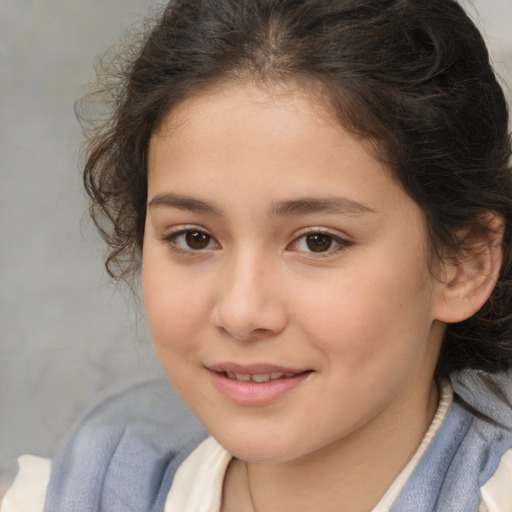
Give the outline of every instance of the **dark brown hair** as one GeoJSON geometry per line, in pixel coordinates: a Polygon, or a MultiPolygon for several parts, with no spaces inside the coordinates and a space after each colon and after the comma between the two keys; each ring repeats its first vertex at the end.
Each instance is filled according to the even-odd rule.
{"type": "Polygon", "coordinates": [[[105,89],[112,94],[110,117],[93,131],[88,143],[84,179],[91,201],[91,214],[110,250],[105,266],[113,277],[127,277],[139,271],[147,201],[146,159],[149,139],[165,115],[180,102],[217,81],[248,78],[263,84],[291,81],[320,85],[334,114],[344,126],[372,142],[406,192],[418,203],[425,215],[432,251],[437,259],[460,252],[462,242],[457,236],[461,228],[481,226],[487,212],[493,211],[505,221],[503,248],[504,261],[499,281],[488,303],[469,320],[448,326],[438,368],[440,375],[469,367],[495,372],[512,367],[512,187],[507,108],[504,94],[495,77],[482,36],[455,0],[172,0],[135,51],[121,66],[121,78],[105,89]]]}

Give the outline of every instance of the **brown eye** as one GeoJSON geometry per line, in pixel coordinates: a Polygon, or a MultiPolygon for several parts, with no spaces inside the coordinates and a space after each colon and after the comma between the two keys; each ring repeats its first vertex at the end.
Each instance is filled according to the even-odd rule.
{"type": "Polygon", "coordinates": [[[183,229],[172,232],[162,238],[166,245],[175,253],[185,256],[192,256],[202,254],[212,255],[210,252],[222,248],[215,238],[206,231],[198,228],[196,230],[195,226],[184,226],[183,229]]]}
{"type": "Polygon", "coordinates": [[[328,251],[331,247],[333,243],[333,237],[325,234],[319,233],[307,235],[305,241],[308,248],[311,252],[318,253],[328,251]]]}
{"type": "Polygon", "coordinates": [[[185,240],[188,247],[194,250],[199,250],[207,248],[209,245],[211,240],[211,236],[203,232],[199,231],[187,231],[185,234],[185,240]]]}
{"type": "Polygon", "coordinates": [[[319,228],[318,230],[311,228],[310,230],[292,241],[287,247],[288,250],[294,251],[313,258],[319,258],[335,256],[339,254],[346,249],[353,245],[351,241],[342,236],[330,233],[319,228]]]}

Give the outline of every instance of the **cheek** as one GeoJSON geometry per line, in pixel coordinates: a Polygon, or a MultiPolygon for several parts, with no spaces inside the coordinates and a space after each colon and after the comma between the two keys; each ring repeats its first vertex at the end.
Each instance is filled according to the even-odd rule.
{"type": "Polygon", "coordinates": [[[144,296],[146,313],[148,324],[154,340],[155,344],[174,344],[185,343],[197,329],[200,329],[201,322],[203,318],[200,302],[200,297],[190,293],[179,293],[174,285],[171,289],[164,289],[160,286],[157,288],[149,286],[144,288],[144,296]]]}
{"type": "Polygon", "coordinates": [[[158,352],[181,352],[192,348],[194,336],[201,327],[206,314],[205,295],[203,289],[198,283],[194,284],[185,279],[182,272],[172,272],[172,266],[159,264],[158,258],[149,250],[143,255],[142,276],[142,285],[147,322],[155,345],[158,352]]]}
{"type": "MultiPolygon", "coordinates": [[[[320,292],[307,294],[303,293],[297,294],[301,301],[298,311],[300,318],[309,319],[303,325],[307,331],[307,336],[325,353],[345,361],[349,370],[355,373],[362,368],[377,364],[395,363],[408,357],[416,344],[427,340],[430,326],[430,320],[425,313],[427,302],[422,281],[416,278],[408,280],[403,280],[403,274],[392,268],[381,268],[381,272],[369,272],[365,270],[349,272],[334,280],[324,283],[320,292]]],[[[405,266],[397,266],[403,270],[408,271],[405,266]]]]}
{"type": "Polygon", "coordinates": [[[143,274],[143,287],[147,321],[155,349],[161,365],[169,380],[179,394],[189,403],[197,398],[198,389],[194,387],[197,363],[197,350],[200,345],[200,340],[205,337],[201,326],[204,324],[204,312],[201,306],[201,298],[199,294],[187,291],[178,280],[164,280],[163,276],[155,276],[150,272],[143,274]],[[193,388],[195,396],[188,396],[193,388]]]}

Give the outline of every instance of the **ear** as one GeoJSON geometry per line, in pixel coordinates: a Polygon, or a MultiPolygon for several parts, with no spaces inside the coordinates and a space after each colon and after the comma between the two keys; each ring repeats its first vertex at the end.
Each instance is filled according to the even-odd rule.
{"type": "Polygon", "coordinates": [[[472,316],[482,307],[490,296],[498,279],[502,261],[502,244],[504,225],[502,218],[493,212],[489,212],[482,219],[481,223],[466,230],[460,234],[463,240],[460,254],[456,255],[456,261],[444,264],[444,275],[441,285],[440,296],[434,312],[436,319],[446,323],[454,323],[462,321],[472,316]]]}

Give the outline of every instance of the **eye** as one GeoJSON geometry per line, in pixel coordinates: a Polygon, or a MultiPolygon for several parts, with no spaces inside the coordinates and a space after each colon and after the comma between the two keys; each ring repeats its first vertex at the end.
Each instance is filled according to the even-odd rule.
{"type": "Polygon", "coordinates": [[[333,234],[321,231],[311,231],[295,239],[288,247],[289,249],[312,254],[318,254],[331,255],[351,245],[351,242],[333,234]]]}
{"type": "Polygon", "coordinates": [[[181,229],[165,236],[164,240],[174,251],[181,252],[197,252],[209,249],[214,249],[219,248],[218,242],[208,233],[200,229],[194,228],[188,229],[181,229]]]}
{"type": "Polygon", "coordinates": [[[332,236],[327,235],[325,234],[319,233],[305,236],[305,244],[311,252],[324,252],[329,250],[335,242],[332,236]]]}
{"type": "Polygon", "coordinates": [[[194,250],[199,250],[204,249],[208,247],[211,241],[211,236],[203,232],[199,231],[187,231],[182,235],[187,246],[194,250]]]}

